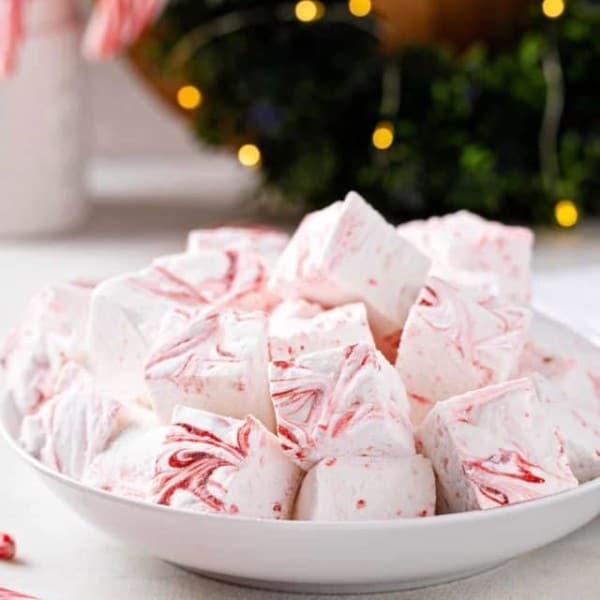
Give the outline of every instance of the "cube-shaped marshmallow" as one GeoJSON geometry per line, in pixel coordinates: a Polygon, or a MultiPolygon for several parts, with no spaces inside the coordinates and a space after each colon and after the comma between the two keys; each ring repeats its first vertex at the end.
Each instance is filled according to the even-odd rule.
{"type": "Polygon", "coordinates": [[[522,227],[507,226],[497,222],[488,221],[468,211],[461,211],[442,217],[433,217],[426,221],[413,221],[400,226],[397,230],[401,237],[411,242],[433,260],[432,273],[451,282],[466,285],[470,284],[498,294],[510,301],[522,304],[528,302],[530,297],[530,270],[533,235],[531,231],[522,227]]]}
{"type": "Polygon", "coordinates": [[[163,257],[156,260],[151,267],[105,281],[93,292],[88,349],[92,368],[95,374],[116,393],[135,401],[146,401],[147,395],[144,380],[144,365],[165,314],[174,309],[197,309],[210,306],[227,307],[238,307],[243,310],[264,309],[273,302],[273,295],[264,289],[266,268],[254,253],[235,250],[207,250],[200,252],[163,257]]]}
{"type": "Polygon", "coordinates": [[[157,458],[151,498],[155,503],[205,512],[223,513],[250,517],[284,519],[291,517],[298,488],[303,475],[301,470],[285,456],[276,437],[252,416],[238,420],[184,407],[176,407],[164,444],[157,458]]]}
{"type": "Polygon", "coordinates": [[[263,422],[267,428],[274,431],[274,417],[268,382],[268,365],[267,320],[263,312],[243,312],[227,309],[209,309],[190,316],[183,311],[175,311],[167,316],[145,366],[145,378],[152,404],[160,422],[166,424],[170,422],[173,409],[177,404],[240,419],[250,414],[263,422]]]}
{"type": "Polygon", "coordinates": [[[401,329],[429,269],[430,261],[410,243],[402,239],[389,224],[356,193],[350,192],[346,199],[305,217],[276,266],[269,284],[279,295],[290,298],[303,298],[317,302],[329,307],[360,301],[366,305],[371,325],[376,335],[388,335],[401,329]]]}
{"type": "Polygon", "coordinates": [[[327,458],[321,461],[308,472],[301,486],[296,505],[294,516],[295,520],[336,521],[379,520],[430,516],[435,514],[436,495],[434,475],[430,461],[421,455],[402,458],[378,457],[355,457],[327,458]]]}
{"type": "Polygon", "coordinates": [[[271,360],[276,361],[292,359],[300,355],[326,349],[346,346],[361,342],[373,344],[373,337],[369,327],[365,306],[361,303],[355,303],[328,310],[324,310],[317,304],[301,300],[291,300],[284,302],[274,309],[269,318],[269,343],[271,360]]]}
{"type": "Polygon", "coordinates": [[[24,415],[34,413],[53,394],[58,374],[67,360],[81,360],[88,320],[91,291],[93,284],[73,282],[49,286],[45,288],[31,300],[17,329],[8,336],[0,353],[0,376],[2,380],[1,387],[4,395],[24,415]]]}
{"type": "Polygon", "coordinates": [[[288,243],[290,236],[281,230],[260,225],[234,226],[236,225],[193,230],[189,233],[187,243],[187,251],[193,253],[210,249],[224,250],[234,248],[248,249],[257,253],[269,268],[273,266],[288,243]]]}
{"type": "Polygon", "coordinates": [[[581,483],[600,476],[600,349],[592,343],[585,340],[561,324],[536,312],[533,320],[530,338],[527,343],[521,359],[520,371],[522,375],[540,374],[534,376],[541,396],[547,404],[548,413],[563,439],[571,468],[581,483]]]}
{"type": "Polygon", "coordinates": [[[516,376],[519,358],[526,340],[530,318],[529,309],[516,305],[497,305],[489,302],[489,298],[480,298],[439,279],[430,277],[410,313],[402,334],[396,365],[406,387],[411,405],[411,416],[415,424],[419,424],[434,404],[440,400],[495,383],[500,383],[516,376]]]}
{"type": "Polygon", "coordinates": [[[553,424],[548,418],[544,402],[538,396],[534,382],[527,377],[470,392],[436,404],[417,432],[417,438],[425,455],[431,459],[438,478],[442,505],[452,512],[491,508],[525,501],[550,495],[577,487],[577,481],[570,468],[563,444],[553,424]]]}
{"type": "Polygon", "coordinates": [[[306,471],[325,457],[358,456],[409,456],[414,454],[414,443],[406,394],[398,373],[372,345],[362,343],[342,348],[332,349],[301,356],[292,361],[279,361],[271,364],[270,375],[271,394],[275,409],[278,433],[284,450],[306,471]]]}
{"type": "Polygon", "coordinates": [[[80,478],[84,470],[110,443],[127,425],[130,419],[127,409],[121,402],[98,389],[89,373],[82,367],[75,363],[67,363],[61,371],[55,393],[35,414],[26,416],[21,424],[20,443],[26,450],[44,463],[61,473],[76,479],[80,478]]]}

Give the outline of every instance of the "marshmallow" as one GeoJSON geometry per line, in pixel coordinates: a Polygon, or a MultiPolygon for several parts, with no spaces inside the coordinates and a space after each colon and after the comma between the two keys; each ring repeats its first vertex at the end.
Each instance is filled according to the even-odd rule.
{"type": "Polygon", "coordinates": [[[259,225],[250,226],[224,226],[213,228],[193,230],[188,234],[187,251],[192,253],[209,249],[227,250],[233,248],[248,249],[254,251],[264,261],[269,269],[273,266],[288,243],[290,236],[286,233],[280,230],[259,225]]]}
{"type": "Polygon", "coordinates": [[[235,418],[242,418],[250,414],[263,422],[267,428],[274,430],[274,414],[268,386],[268,363],[267,324],[265,314],[260,312],[242,313],[232,310],[218,310],[208,309],[194,316],[179,310],[167,316],[162,326],[154,347],[145,365],[145,377],[153,407],[161,423],[169,424],[173,408],[178,404],[235,418]]]}
{"type": "Polygon", "coordinates": [[[104,282],[93,292],[88,346],[92,371],[115,392],[135,401],[147,401],[147,392],[144,382],[144,364],[165,315],[173,309],[196,309],[212,305],[220,307],[234,306],[244,310],[265,309],[273,300],[273,296],[264,290],[265,267],[254,253],[234,250],[207,250],[202,252],[162,257],[154,261],[152,266],[141,271],[117,277],[104,282]]]}
{"type": "Polygon", "coordinates": [[[290,518],[302,473],[283,453],[276,437],[265,429],[252,415],[243,420],[237,420],[178,406],[173,413],[173,425],[169,428],[164,445],[158,456],[152,490],[152,499],[155,503],[204,512],[223,513],[251,517],[281,519],[290,518]]]}
{"type": "Polygon", "coordinates": [[[396,365],[406,387],[411,405],[411,418],[415,424],[419,424],[434,404],[449,397],[492,384],[505,381],[516,375],[520,354],[525,343],[530,317],[528,309],[518,306],[496,306],[486,298],[479,298],[431,276],[411,311],[402,334],[396,365]]]}
{"type": "Polygon", "coordinates": [[[281,296],[289,298],[302,298],[318,302],[329,308],[361,300],[366,305],[371,325],[376,335],[388,335],[400,330],[424,280],[431,262],[411,244],[397,235],[394,229],[356,193],[350,192],[343,203],[338,202],[320,211],[309,214],[302,222],[276,266],[269,284],[281,296]]]}
{"type": "Polygon", "coordinates": [[[80,360],[82,356],[83,341],[88,322],[91,284],[74,282],[54,285],[46,287],[31,300],[26,310],[21,324],[5,341],[0,362],[0,370],[2,374],[2,389],[4,394],[23,415],[32,414],[53,394],[58,374],[65,363],[70,360],[80,360]]]}
{"type": "Polygon", "coordinates": [[[581,483],[600,476],[600,348],[588,342],[559,323],[537,313],[534,316],[530,339],[526,345],[521,359],[520,372],[524,375],[534,374],[540,396],[547,404],[548,415],[557,428],[563,440],[571,469],[581,483]]]}
{"type": "Polygon", "coordinates": [[[422,517],[435,514],[435,480],[430,460],[416,455],[408,458],[395,458],[381,457],[375,458],[359,457],[325,458],[309,471],[301,486],[296,505],[294,519],[299,520],[326,521],[349,521],[422,517]]]}
{"type": "Polygon", "coordinates": [[[328,310],[322,310],[319,305],[302,300],[284,302],[274,309],[269,319],[269,342],[271,361],[289,360],[301,355],[325,349],[346,346],[361,342],[373,344],[373,338],[368,324],[366,311],[363,303],[355,303],[328,310]]]}
{"type": "Polygon", "coordinates": [[[62,370],[56,388],[56,394],[46,402],[36,414],[26,416],[21,424],[20,443],[26,450],[44,463],[61,473],[76,479],[80,478],[84,470],[100,452],[104,450],[115,436],[128,424],[129,418],[126,408],[117,400],[97,389],[92,378],[86,370],[74,363],[68,363],[62,370]]]}
{"type": "Polygon", "coordinates": [[[149,499],[152,482],[154,476],[156,459],[162,447],[167,431],[167,427],[159,427],[137,422],[126,428],[102,453],[98,454],[84,471],[82,478],[82,483],[117,495],[132,499],[145,501],[149,499]]]}
{"type": "Polygon", "coordinates": [[[291,362],[279,361],[271,364],[270,373],[271,394],[275,408],[278,435],[287,454],[306,470],[324,458],[354,455],[363,456],[408,456],[414,454],[414,441],[408,414],[408,403],[403,385],[396,371],[372,345],[362,343],[356,345],[322,351],[300,357],[291,362]]]}
{"type": "Polygon", "coordinates": [[[399,226],[397,232],[404,239],[412,243],[426,255],[432,259],[432,274],[456,284],[473,286],[488,292],[500,295],[510,301],[522,304],[530,300],[530,269],[533,234],[527,228],[509,226],[486,220],[465,210],[442,217],[433,217],[426,221],[413,221],[399,226]]]}
{"type": "Polygon", "coordinates": [[[526,377],[470,392],[436,404],[417,432],[417,437],[425,455],[431,459],[438,479],[442,503],[452,512],[491,508],[546,496],[577,487],[577,482],[571,470],[559,436],[546,414],[545,406],[538,396],[534,382],[526,377]]]}

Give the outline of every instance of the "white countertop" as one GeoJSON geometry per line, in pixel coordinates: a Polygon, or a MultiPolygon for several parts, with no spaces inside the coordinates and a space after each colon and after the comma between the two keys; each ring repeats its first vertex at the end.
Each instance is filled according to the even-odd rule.
{"type": "MultiPolygon", "coordinates": [[[[0,562],[0,586],[22,591],[46,600],[147,600],[286,599],[286,595],[239,588],[201,578],[125,547],[84,523],[48,492],[33,472],[15,460],[6,446],[0,442],[0,530],[13,534],[19,547],[19,560],[11,563],[0,562]]],[[[28,297],[45,283],[75,276],[101,276],[142,266],[153,255],[176,251],[182,247],[185,230],[203,224],[196,210],[136,209],[105,208],[95,213],[87,231],[62,238],[25,241],[0,241],[0,276],[3,283],[1,293],[0,334],[4,334],[14,323],[28,297]]],[[[439,587],[385,595],[381,597],[400,600],[567,600],[598,600],[600,596],[600,524],[599,520],[559,542],[515,560],[496,570],[480,576],[439,587]]],[[[600,335],[600,229],[591,227],[574,233],[541,234],[535,260],[537,272],[536,289],[542,304],[557,313],[577,315],[574,325],[600,335]]],[[[222,220],[223,215],[213,215],[212,220],[222,220]]]]}

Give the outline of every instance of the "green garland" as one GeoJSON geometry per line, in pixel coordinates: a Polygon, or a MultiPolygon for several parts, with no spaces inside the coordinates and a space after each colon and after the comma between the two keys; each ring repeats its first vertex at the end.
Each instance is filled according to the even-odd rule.
{"type": "Polygon", "coordinates": [[[581,212],[600,213],[600,30],[597,10],[586,3],[570,2],[564,15],[554,21],[544,18],[537,2],[520,38],[508,49],[492,49],[477,43],[459,56],[439,47],[408,48],[392,57],[382,57],[371,19],[352,18],[345,2],[327,2],[324,19],[304,24],[294,18],[294,3],[271,0],[175,0],[168,5],[149,50],[156,67],[164,74],[197,86],[203,92],[202,106],[194,113],[193,126],[199,138],[213,145],[235,147],[250,141],[261,149],[263,182],[280,190],[288,201],[316,208],[342,196],[348,189],[356,189],[391,218],[411,218],[465,208],[499,219],[535,222],[551,222],[556,201],[561,198],[574,199],[581,212]],[[371,142],[374,128],[381,119],[392,121],[396,139],[386,151],[376,150],[371,142]],[[564,111],[559,109],[564,94],[564,111]]]}

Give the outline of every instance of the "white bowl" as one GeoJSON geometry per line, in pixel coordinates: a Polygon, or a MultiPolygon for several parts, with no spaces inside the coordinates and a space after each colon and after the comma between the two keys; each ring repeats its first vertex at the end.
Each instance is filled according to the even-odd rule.
{"type": "MultiPolygon", "coordinates": [[[[563,537],[600,515],[600,479],[584,484],[573,490],[538,500],[490,510],[405,520],[335,523],[279,521],[193,513],[121,498],[83,485],[49,469],[26,453],[15,440],[20,419],[5,400],[0,407],[0,428],[17,455],[38,472],[50,489],[85,519],[125,542],[162,559],[210,577],[261,588],[308,592],[372,592],[420,587],[454,580],[492,568],[510,559],[563,537]]],[[[577,345],[574,334],[569,334],[568,346],[577,345]]]]}

